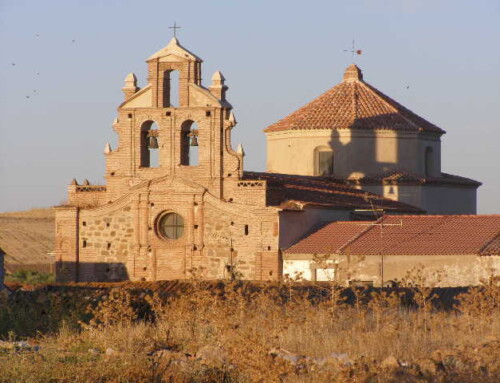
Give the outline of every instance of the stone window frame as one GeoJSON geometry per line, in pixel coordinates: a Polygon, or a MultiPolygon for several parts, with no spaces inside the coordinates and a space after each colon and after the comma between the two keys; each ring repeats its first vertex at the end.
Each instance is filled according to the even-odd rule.
{"type": "Polygon", "coordinates": [[[155,230],[157,237],[164,241],[176,241],[184,237],[186,228],[185,220],[184,216],[175,211],[171,210],[166,210],[158,214],[155,220],[155,230]],[[162,223],[165,218],[173,214],[178,217],[182,218],[182,226],[176,225],[172,227],[178,228],[182,227],[181,233],[174,238],[167,235],[164,231],[162,227],[162,223]]]}

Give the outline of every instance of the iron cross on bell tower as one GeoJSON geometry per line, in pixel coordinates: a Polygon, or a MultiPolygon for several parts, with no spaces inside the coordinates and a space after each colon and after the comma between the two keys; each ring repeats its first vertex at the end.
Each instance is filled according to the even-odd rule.
{"type": "Polygon", "coordinates": [[[170,27],[167,28],[172,29],[173,29],[174,38],[176,38],[176,33],[177,29],[181,29],[182,28],[181,26],[177,26],[175,21],[174,20],[174,25],[170,27]]]}

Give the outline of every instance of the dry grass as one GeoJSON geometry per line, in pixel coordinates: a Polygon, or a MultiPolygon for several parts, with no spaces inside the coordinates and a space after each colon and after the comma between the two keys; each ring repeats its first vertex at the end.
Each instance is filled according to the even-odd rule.
{"type": "Polygon", "coordinates": [[[350,306],[340,302],[334,285],[331,290],[334,294],[317,302],[284,285],[283,289],[245,290],[238,284],[224,284],[224,292],[206,289],[206,285],[196,282],[193,290],[186,295],[164,299],[155,294],[131,292],[124,289],[114,289],[96,301],[89,304],[78,328],[70,324],[70,319],[54,333],[39,334],[29,339],[42,347],[39,351],[10,350],[0,354],[0,381],[15,382],[386,382],[467,382],[472,381],[497,382],[500,376],[500,288],[492,284],[471,291],[462,297],[459,310],[439,311],[424,305],[419,308],[402,306],[398,293],[374,290],[370,300],[358,290],[359,301],[350,306]]]}

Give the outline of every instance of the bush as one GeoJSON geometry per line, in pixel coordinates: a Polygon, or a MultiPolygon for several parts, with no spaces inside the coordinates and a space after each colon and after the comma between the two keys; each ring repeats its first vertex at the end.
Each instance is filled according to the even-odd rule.
{"type": "Polygon", "coordinates": [[[5,276],[5,282],[17,283],[30,285],[54,283],[55,279],[55,274],[36,271],[26,270],[19,270],[5,276]]]}

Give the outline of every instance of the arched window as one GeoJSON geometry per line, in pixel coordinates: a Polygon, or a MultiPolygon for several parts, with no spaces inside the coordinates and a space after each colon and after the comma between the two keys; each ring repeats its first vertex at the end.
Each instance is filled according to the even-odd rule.
{"type": "Polygon", "coordinates": [[[142,125],[141,130],[140,144],[141,146],[140,161],[141,167],[150,168],[159,167],[159,130],[157,124],[153,121],[147,121],[142,125]]]}
{"type": "Polygon", "coordinates": [[[175,107],[179,106],[179,72],[176,70],[169,70],[164,72],[163,83],[164,94],[163,99],[163,107],[175,107]]]}
{"type": "Polygon", "coordinates": [[[425,171],[425,175],[426,177],[430,176],[433,172],[434,164],[433,154],[433,150],[432,147],[426,147],[425,152],[425,160],[424,158],[425,164],[424,163],[425,171]]]}
{"type": "Polygon", "coordinates": [[[199,144],[198,127],[196,123],[191,120],[187,120],[182,124],[181,129],[181,136],[180,140],[181,146],[181,165],[190,166],[197,166],[199,163],[199,144]]]}
{"type": "Polygon", "coordinates": [[[334,154],[331,148],[326,146],[317,147],[314,151],[314,175],[319,176],[326,176],[334,174],[334,154]]]}

